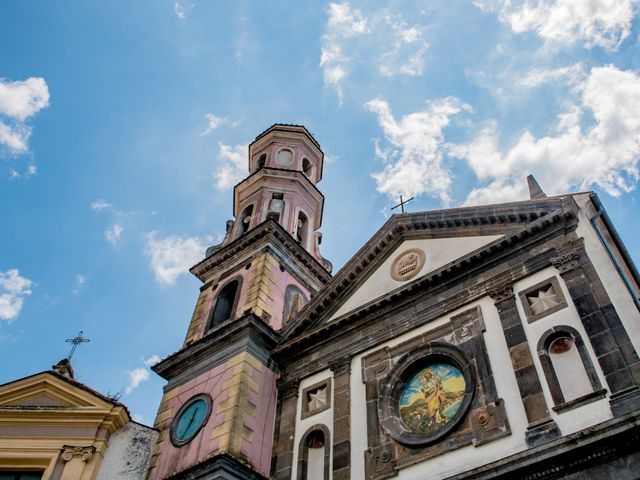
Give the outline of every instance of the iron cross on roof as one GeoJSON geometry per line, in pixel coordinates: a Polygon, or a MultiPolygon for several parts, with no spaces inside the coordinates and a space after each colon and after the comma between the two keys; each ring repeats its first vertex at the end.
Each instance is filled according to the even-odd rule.
{"type": "Polygon", "coordinates": [[[81,344],[90,342],[90,339],[86,338],[83,337],[83,331],[80,331],[78,335],[76,337],[69,339],[65,339],[66,343],[72,343],[73,345],[69,354],[67,358],[70,361],[77,347],[81,344]]]}
{"type": "Polygon", "coordinates": [[[404,204],[408,203],[409,202],[415,198],[413,197],[405,201],[403,201],[403,198],[401,194],[400,196],[400,203],[397,205],[391,208],[391,210],[395,209],[399,207],[401,208],[401,211],[404,215],[405,211],[404,208],[404,204]]]}

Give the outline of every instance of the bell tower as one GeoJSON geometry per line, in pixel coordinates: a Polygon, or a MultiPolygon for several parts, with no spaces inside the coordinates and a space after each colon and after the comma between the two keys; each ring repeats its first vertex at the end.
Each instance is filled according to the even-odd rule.
{"type": "Polygon", "coordinates": [[[203,284],[181,349],[153,367],[154,371],[168,380],[154,425],[160,432],[150,469],[149,479],[184,478],[228,478],[253,479],[269,477],[274,434],[278,369],[270,353],[279,341],[279,332],[330,279],[331,264],[321,256],[319,249],[324,198],[315,185],[322,179],[323,153],[318,143],[304,126],[276,124],[259,135],[249,147],[249,175],[234,188],[233,220],[227,221],[227,233],[222,243],[208,248],[204,259],[190,270],[203,284]]]}

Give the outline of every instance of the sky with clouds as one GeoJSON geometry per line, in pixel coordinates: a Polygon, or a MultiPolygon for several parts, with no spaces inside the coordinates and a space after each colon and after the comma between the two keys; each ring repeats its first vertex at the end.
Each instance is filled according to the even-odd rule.
{"type": "Polygon", "coordinates": [[[594,189],[600,196],[634,259],[639,260],[637,188],[640,174],[640,30],[637,0],[509,0],[349,2],[210,2],[191,0],[44,3],[26,0],[0,6],[0,214],[3,226],[0,246],[0,383],[47,369],[69,353],[67,339],[82,331],[92,341],[77,348],[73,361],[79,380],[105,393],[119,393],[137,419],[152,424],[163,383],[148,367],[180,347],[197,297],[199,282],[186,271],[224,234],[226,220],[231,218],[232,187],[247,174],[247,146],[257,135],[275,122],[303,124],[315,135],[326,155],[324,177],[319,187],[326,196],[322,252],[339,269],[382,224],[400,195],[416,197],[408,206],[413,211],[526,199],[526,175],[534,174],[548,195],[594,189]]]}

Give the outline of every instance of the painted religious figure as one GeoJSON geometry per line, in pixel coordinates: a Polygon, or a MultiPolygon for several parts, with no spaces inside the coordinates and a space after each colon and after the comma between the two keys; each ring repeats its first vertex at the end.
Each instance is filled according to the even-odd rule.
{"type": "Polygon", "coordinates": [[[449,422],[458,410],[465,394],[465,381],[461,372],[455,367],[449,364],[437,363],[428,366],[415,373],[406,384],[400,396],[400,415],[405,425],[412,431],[419,434],[430,435],[449,422]]]}

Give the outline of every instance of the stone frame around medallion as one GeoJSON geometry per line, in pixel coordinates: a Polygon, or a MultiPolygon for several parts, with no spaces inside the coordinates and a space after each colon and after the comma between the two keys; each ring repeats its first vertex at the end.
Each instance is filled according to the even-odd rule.
{"type": "Polygon", "coordinates": [[[327,378],[311,385],[303,389],[301,393],[301,410],[300,414],[301,420],[317,414],[331,408],[331,400],[332,396],[331,385],[332,387],[331,377],[327,377],[327,378]],[[324,386],[327,388],[327,401],[324,407],[309,410],[307,399],[307,394],[312,391],[320,388],[324,386]]]}
{"type": "Polygon", "coordinates": [[[439,342],[433,342],[421,347],[417,348],[407,353],[390,372],[384,380],[381,388],[377,405],[380,424],[385,431],[395,440],[407,446],[424,446],[432,443],[442,438],[454,430],[466,415],[474,396],[476,384],[476,375],[472,364],[461,350],[451,345],[439,342]],[[450,421],[432,434],[426,435],[413,432],[406,426],[400,418],[399,409],[399,398],[406,382],[418,371],[434,361],[451,364],[461,372],[465,381],[465,391],[464,396],[458,409],[450,421]]]}
{"type": "Polygon", "coordinates": [[[192,441],[207,423],[212,411],[213,402],[211,397],[205,393],[197,394],[188,399],[179,409],[172,421],[170,428],[169,435],[172,445],[178,448],[192,441]],[[175,432],[179,420],[186,409],[195,402],[203,399],[207,407],[207,411],[201,424],[197,430],[188,438],[184,440],[178,440],[175,436],[175,432]]]}
{"type": "Polygon", "coordinates": [[[528,323],[534,322],[549,315],[565,308],[568,306],[566,299],[556,276],[553,276],[549,278],[523,290],[518,293],[522,307],[528,323]],[[532,310],[527,297],[530,294],[545,287],[545,286],[549,286],[553,287],[554,293],[558,296],[560,303],[542,312],[535,314],[532,310]]]}

